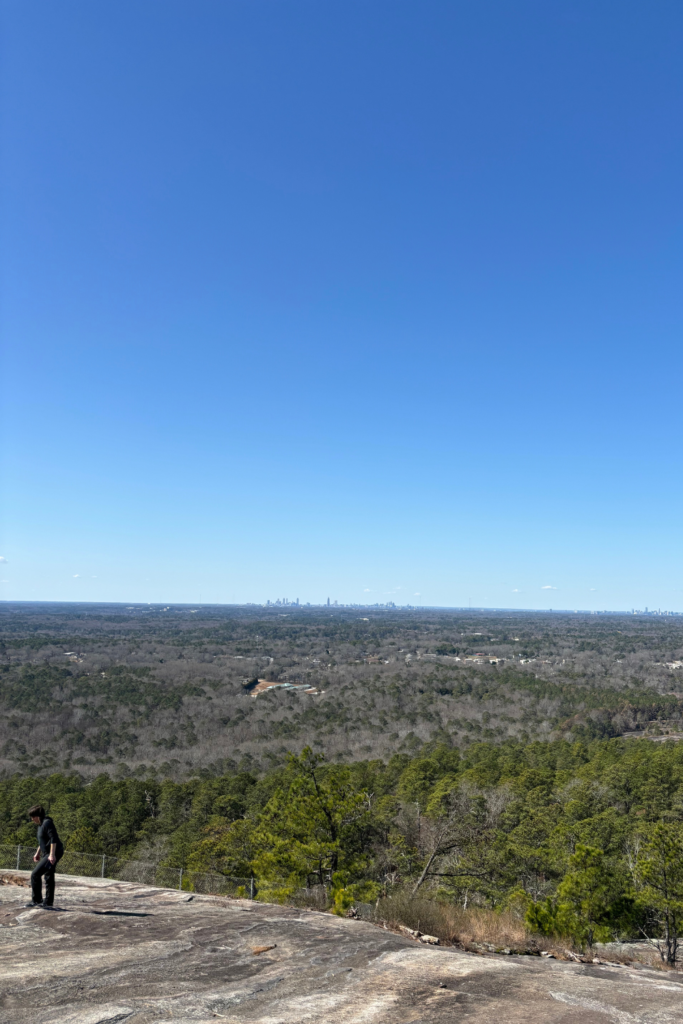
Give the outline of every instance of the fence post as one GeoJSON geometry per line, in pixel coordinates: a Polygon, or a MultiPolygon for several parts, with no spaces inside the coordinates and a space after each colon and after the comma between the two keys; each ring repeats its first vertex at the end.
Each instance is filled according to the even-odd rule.
{"type": "Polygon", "coordinates": [[[181,866],[179,874],[179,889],[181,892],[182,888],[182,883],[183,869],[181,866]]]}
{"type": "Polygon", "coordinates": [[[16,869],[19,870],[20,866],[21,845],[18,845],[17,850],[17,860],[16,869]]]}
{"type": "Polygon", "coordinates": [[[254,877],[252,876],[250,880],[250,899],[253,900],[254,898],[254,877]]]}
{"type": "Polygon", "coordinates": [[[105,876],[105,863],[106,855],[103,854],[102,858],[101,873],[101,877],[104,878],[105,876]]]}

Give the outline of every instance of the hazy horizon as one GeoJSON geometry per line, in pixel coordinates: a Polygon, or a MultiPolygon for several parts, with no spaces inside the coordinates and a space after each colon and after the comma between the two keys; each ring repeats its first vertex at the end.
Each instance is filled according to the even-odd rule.
{"type": "Polygon", "coordinates": [[[352,610],[375,609],[387,611],[435,611],[461,613],[510,614],[610,615],[621,616],[635,616],[639,615],[658,616],[679,615],[683,613],[661,608],[624,609],[552,608],[489,606],[472,606],[383,603],[377,602],[370,604],[333,602],[282,602],[278,599],[258,602],[195,602],[99,601],[11,600],[0,598],[0,605],[74,605],[78,607],[128,607],[135,610],[148,607],[158,610],[202,608],[256,608],[263,609],[290,608],[303,611],[307,609],[352,610]]]}

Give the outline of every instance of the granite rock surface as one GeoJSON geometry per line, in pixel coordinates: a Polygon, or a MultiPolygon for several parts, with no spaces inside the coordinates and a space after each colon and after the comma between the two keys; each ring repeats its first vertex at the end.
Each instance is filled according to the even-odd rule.
{"type": "Polygon", "coordinates": [[[245,1022],[256,1024],[466,1024],[683,1024],[683,975],[676,972],[551,961],[527,956],[481,956],[450,949],[427,947],[373,925],[316,912],[171,891],[116,881],[58,876],[57,910],[26,909],[28,872],[0,872],[0,932],[0,1019],[5,1024],[133,1024],[245,1022]]]}

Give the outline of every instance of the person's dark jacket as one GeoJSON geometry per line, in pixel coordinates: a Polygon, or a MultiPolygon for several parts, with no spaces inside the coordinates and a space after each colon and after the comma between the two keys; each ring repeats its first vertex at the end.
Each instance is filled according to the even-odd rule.
{"type": "Polygon", "coordinates": [[[50,817],[45,817],[38,828],[37,837],[41,853],[44,857],[50,853],[51,844],[55,844],[56,849],[55,852],[58,859],[63,855],[64,847],[59,837],[53,821],[50,817]]]}

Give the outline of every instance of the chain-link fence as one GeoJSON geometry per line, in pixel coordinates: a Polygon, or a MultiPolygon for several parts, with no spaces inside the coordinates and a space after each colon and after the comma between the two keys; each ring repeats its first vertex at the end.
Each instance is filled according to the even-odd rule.
{"type": "MultiPolygon", "coordinates": [[[[211,894],[235,896],[254,899],[256,892],[254,879],[202,873],[164,866],[156,863],[138,861],[112,856],[75,852],[67,850],[57,865],[57,872],[68,875],[94,877],[126,881],[166,888],[172,888],[184,891],[211,894]]],[[[36,846],[0,846],[0,869],[32,870],[34,866],[33,857],[36,846]]]]}

